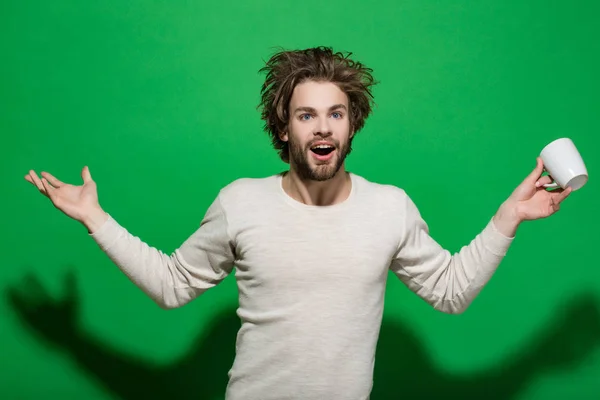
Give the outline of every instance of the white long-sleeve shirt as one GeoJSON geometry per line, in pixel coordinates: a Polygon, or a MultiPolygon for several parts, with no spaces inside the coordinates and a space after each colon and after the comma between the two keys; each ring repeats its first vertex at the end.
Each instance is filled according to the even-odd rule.
{"type": "Polygon", "coordinates": [[[471,243],[453,255],[438,244],[428,233],[428,228],[411,199],[402,189],[370,182],[351,173],[352,190],[346,201],[330,206],[311,206],[298,202],[287,195],[281,186],[282,174],[259,179],[239,179],[222,189],[208,210],[198,229],[170,256],[147,244],[121,226],[111,216],[92,236],[118,267],[140,288],[164,308],[180,307],[217,284],[234,271],[239,291],[238,314],[242,323],[237,339],[235,360],[231,370],[226,395],[228,400],[267,400],[271,399],[334,400],[368,399],[371,390],[375,350],[382,317],[386,279],[390,269],[414,292],[438,310],[449,313],[461,313],[471,303],[496,270],[512,241],[497,230],[491,219],[471,243]]]}

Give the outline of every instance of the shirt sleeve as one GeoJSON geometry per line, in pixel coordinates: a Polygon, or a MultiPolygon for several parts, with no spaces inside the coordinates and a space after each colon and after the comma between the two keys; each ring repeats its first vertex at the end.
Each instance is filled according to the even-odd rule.
{"type": "Polygon", "coordinates": [[[169,255],[149,245],[130,233],[111,216],[99,229],[90,235],[107,255],[128,278],[163,308],[176,308],[184,305],[225,279],[232,270],[235,257],[234,248],[228,233],[228,222],[218,196],[207,211],[199,227],[179,248],[169,255]]]}
{"type": "Polygon", "coordinates": [[[422,218],[416,206],[409,197],[405,195],[404,214],[404,223],[401,240],[391,264],[391,269],[407,287],[436,309],[443,312],[455,314],[464,312],[495,272],[506,253],[514,238],[507,237],[498,231],[492,219],[478,235],[458,252],[453,254],[441,247],[429,234],[428,226],[422,218]]]}

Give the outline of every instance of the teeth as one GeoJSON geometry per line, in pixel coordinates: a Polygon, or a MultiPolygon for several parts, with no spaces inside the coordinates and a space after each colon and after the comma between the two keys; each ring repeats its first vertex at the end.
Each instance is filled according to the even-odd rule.
{"type": "Polygon", "coordinates": [[[319,145],[312,147],[315,148],[320,148],[324,149],[331,148],[334,146],[328,145],[319,145]]]}

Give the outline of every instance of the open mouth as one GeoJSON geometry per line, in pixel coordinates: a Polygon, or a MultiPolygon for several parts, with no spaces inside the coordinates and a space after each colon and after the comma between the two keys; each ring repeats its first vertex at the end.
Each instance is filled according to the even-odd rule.
{"type": "Polygon", "coordinates": [[[311,151],[317,155],[321,157],[325,157],[329,155],[335,150],[334,146],[326,144],[321,144],[311,147],[311,151]]]}

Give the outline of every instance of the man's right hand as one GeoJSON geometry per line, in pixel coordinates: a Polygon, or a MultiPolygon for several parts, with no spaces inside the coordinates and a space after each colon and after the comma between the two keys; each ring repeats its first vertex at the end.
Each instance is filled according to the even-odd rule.
{"type": "Polygon", "coordinates": [[[62,182],[47,172],[41,172],[41,180],[36,173],[32,169],[25,177],[26,180],[34,185],[44,195],[50,199],[54,206],[68,216],[80,222],[85,225],[91,234],[96,230],[108,219],[108,215],[103,211],[99,204],[96,184],[93,180],[87,166],[82,169],[81,175],[83,179],[83,185],[77,186],[62,182]]]}

